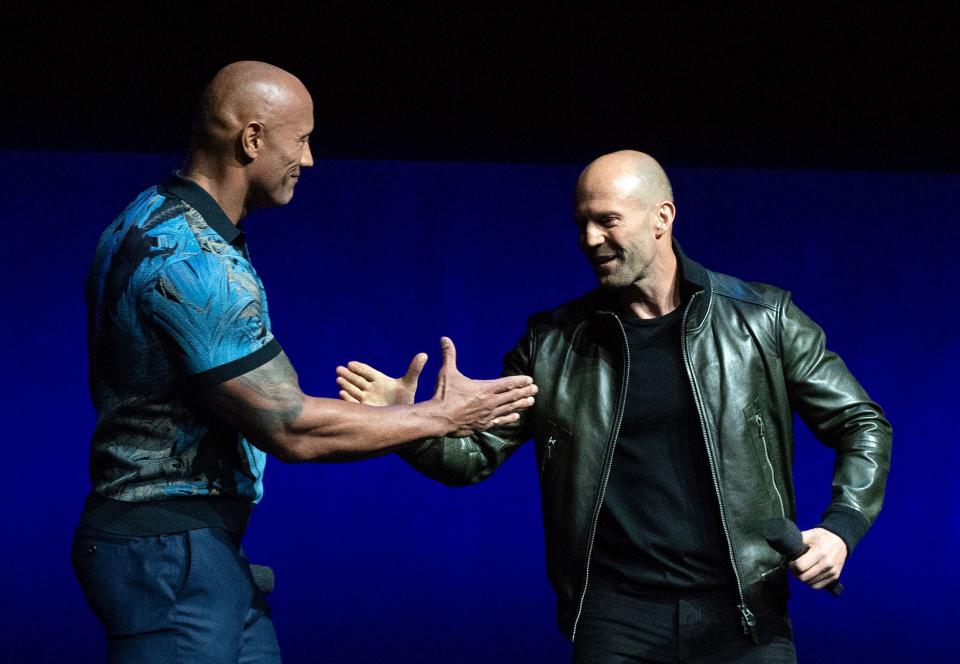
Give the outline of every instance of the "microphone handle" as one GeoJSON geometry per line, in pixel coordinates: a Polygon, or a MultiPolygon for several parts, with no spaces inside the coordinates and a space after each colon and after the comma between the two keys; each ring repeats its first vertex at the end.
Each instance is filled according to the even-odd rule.
{"type": "Polygon", "coordinates": [[[839,580],[835,580],[825,587],[825,590],[829,591],[834,597],[838,597],[842,595],[845,589],[843,585],[839,580]]]}

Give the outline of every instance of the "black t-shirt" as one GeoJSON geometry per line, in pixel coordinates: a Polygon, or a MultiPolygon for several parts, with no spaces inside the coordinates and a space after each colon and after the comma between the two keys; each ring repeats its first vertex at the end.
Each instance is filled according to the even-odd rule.
{"type": "Polygon", "coordinates": [[[682,306],[665,316],[647,320],[629,318],[624,320],[630,352],[630,364],[625,409],[597,531],[594,555],[595,570],[604,575],[643,589],[671,591],[696,591],[716,589],[730,584],[732,573],[701,427],[683,361],[681,346],[682,306]]]}

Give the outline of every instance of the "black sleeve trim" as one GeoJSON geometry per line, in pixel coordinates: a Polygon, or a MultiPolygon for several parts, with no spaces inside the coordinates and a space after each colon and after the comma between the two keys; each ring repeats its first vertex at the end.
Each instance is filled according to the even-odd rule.
{"type": "Polygon", "coordinates": [[[258,368],[278,356],[283,351],[279,343],[275,338],[261,348],[245,356],[214,368],[191,375],[187,379],[191,386],[198,388],[205,388],[214,386],[258,368]]]}
{"type": "Polygon", "coordinates": [[[834,505],[829,508],[822,518],[821,523],[817,525],[837,535],[843,540],[847,547],[849,556],[867,532],[869,525],[865,517],[857,511],[844,505],[834,505]]]}

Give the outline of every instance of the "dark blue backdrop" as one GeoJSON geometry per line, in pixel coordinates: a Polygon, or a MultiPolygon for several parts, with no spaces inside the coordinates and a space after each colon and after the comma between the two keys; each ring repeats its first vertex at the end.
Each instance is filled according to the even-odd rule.
{"type": "MultiPolygon", "coordinates": [[[[790,288],[797,303],[826,328],[829,342],[887,411],[896,433],[887,507],[843,571],[848,593],[839,600],[795,586],[792,607],[802,661],[952,661],[945,642],[955,619],[958,582],[960,430],[953,412],[958,366],[956,246],[960,176],[902,173],[717,170],[668,166],[678,197],[677,235],[690,255],[714,269],[790,288]]],[[[454,337],[464,373],[481,378],[497,374],[500,357],[522,332],[526,315],[568,299],[592,286],[592,276],[577,249],[569,193],[580,166],[342,161],[322,161],[301,180],[294,202],[283,209],[257,212],[247,223],[254,260],[267,287],[275,330],[310,394],[334,396],[334,365],[357,357],[395,373],[420,349],[433,354],[421,396],[430,394],[440,334],[454,337]]],[[[266,497],[252,521],[246,546],[253,560],[274,565],[279,580],[272,602],[282,645],[290,662],[563,662],[570,649],[554,628],[554,601],[546,580],[533,451],[528,445],[484,484],[459,490],[433,484],[392,456],[356,464],[292,467],[273,461],[266,475],[266,497]]],[[[3,504],[8,511],[3,550],[3,661],[95,662],[105,655],[99,625],[87,610],[69,567],[68,544],[87,485],[87,447],[94,416],[87,396],[82,281],[97,235],[134,195],[178,165],[172,156],[0,152],[4,240],[0,245],[8,313],[3,336],[6,360],[3,504]]],[[[801,526],[814,524],[828,499],[832,456],[803,430],[798,435],[796,473],[801,526]]]]}

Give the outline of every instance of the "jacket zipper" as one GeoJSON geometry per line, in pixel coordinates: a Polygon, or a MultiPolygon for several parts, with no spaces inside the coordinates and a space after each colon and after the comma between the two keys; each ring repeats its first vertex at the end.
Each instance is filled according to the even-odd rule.
{"type": "Polygon", "coordinates": [[[578,609],[575,619],[571,636],[571,641],[575,640],[577,627],[582,613],[590,578],[590,566],[597,527],[600,513],[614,458],[614,453],[622,422],[625,406],[627,387],[630,369],[630,360],[629,345],[624,327],[618,316],[613,313],[609,313],[617,322],[622,335],[624,352],[624,371],[622,375],[622,381],[620,398],[616,421],[608,444],[608,459],[601,487],[596,504],[590,534],[586,559],[585,578],[578,609]]]}
{"type": "Polygon", "coordinates": [[[552,459],[552,452],[557,442],[557,439],[551,435],[548,439],[545,447],[540,472],[540,479],[543,480],[548,462],[552,459]]]}
{"type": "Polygon", "coordinates": [[[759,413],[755,414],[755,420],[757,424],[761,441],[762,443],[766,462],[770,472],[771,484],[777,496],[779,503],[782,517],[785,517],[785,509],[782,496],[777,486],[775,472],[769,454],[767,442],[765,436],[765,429],[763,421],[759,413]]]}
{"type": "Polygon", "coordinates": [[[755,616],[746,604],[741,578],[737,565],[727,522],[715,461],[708,440],[708,436],[700,398],[689,360],[686,335],[688,314],[694,301],[700,293],[693,293],[684,312],[681,324],[681,346],[685,368],[689,379],[703,435],[713,483],[718,501],[722,527],[726,541],[731,562],[735,577],[740,602],[739,607],[744,633],[750,635],[755,643],[759,644],[759,636],[755,616]]]}

